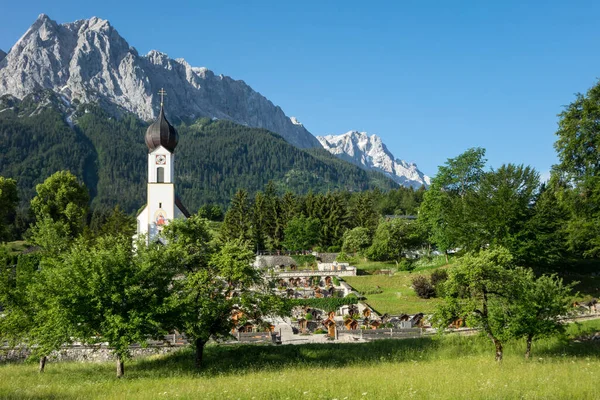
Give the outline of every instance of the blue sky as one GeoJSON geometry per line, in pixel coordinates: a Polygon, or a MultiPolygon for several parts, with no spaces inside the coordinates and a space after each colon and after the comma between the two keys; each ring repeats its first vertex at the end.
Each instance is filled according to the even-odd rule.
{"type": "Polygon", "coordinates": [[[23,2],[0,0],[0,48],[7,51],[42,12],[60,23],[96,16],[109,20],[126,40],[142,54],[155,48],[174,58],[184,57],[193,66],[205,66],[217,73],[243,80],[283,109],[290,116],[295,116],[315,135],[338,134],[355,129],[378,134],[397,157],[416,162],[425,173],[434,175],[439,165],[470,147],[486,147],[490,166],[497,167],[506,162],[530,164],[544,175],[557,160],[553,147],[558,114],[577,92],[584,92],[595,83],[600,75],[599,28],[600,3],[571,1],[470,1],[454,2],[416,1],[371,2],[357,1],[227,1],[219,2],[49,1],[30,0],[23,2]]]}

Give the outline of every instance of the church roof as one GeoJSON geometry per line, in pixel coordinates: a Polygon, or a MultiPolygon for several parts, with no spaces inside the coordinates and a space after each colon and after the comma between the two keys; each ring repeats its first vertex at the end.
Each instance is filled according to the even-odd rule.
{"type": "Polygon", "coordinates": [[[180,198],[176,196],[175,199],[175,204],[177,207],[182,213],[186,218],[190,218],[191,214],[189,212],[183,204],[180,199],[180,198]]]}
{"type": "Polygon", "coordinates": [[[150,152],[156,149],[157,147],[162,146],[169,151],[173,152],[178,142],[178,134],[175,128],[169,123],[164,114],[164,110],[161,104],[160,112],[156,121],[148,127],[145,137],[145,141],[150,152]]]}

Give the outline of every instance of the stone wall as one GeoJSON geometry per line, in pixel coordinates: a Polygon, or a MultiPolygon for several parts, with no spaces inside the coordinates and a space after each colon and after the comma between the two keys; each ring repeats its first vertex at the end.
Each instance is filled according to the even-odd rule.
{"type": "MultiPolygon", "coordinates": [[[[100,362],[111,361],[115,359],[110,348],[103,346],[98,347],[76,346],[64,347],[57,351],[53,351],[49,357],[49,361],[53,362],[62,361],[95,362],[100,362]]],[[[185,346],[150,346],[145,348],[139,347],[134,347],[130,349],[130,353],[133,358],[138,358],[172,353],[180,349],[185,346]]],[[[5,348],[0,350],[0,363],[8,361],[24,361],[30,354],[29,349],[11,349],[5,348]]]]}

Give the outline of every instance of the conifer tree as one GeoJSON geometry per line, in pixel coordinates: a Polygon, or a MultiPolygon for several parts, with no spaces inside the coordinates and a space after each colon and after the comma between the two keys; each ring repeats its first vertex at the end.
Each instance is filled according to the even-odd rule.
{"type": "Polygon", "coordinates": [[[352,226],[363,227],[369,230],[369,231],[373,236],[379,220],[379,216],[375,209],[375,202],[371,192],[362,192],[353,197],[353,201],[350,207],[350,213],[352,216],[352,226]]]}
{"type": "Polygon", "coordinates": [[[9,226],[14,222],[15,217],[16,207],[19,201],[17,190],[17,184],[14,179],[6,178],[0,176],[0,243],[9,239],[11,235],[11,230],[9,226]]]}
{"type": "Polygon", "coordinates": [[[320,212],[319,219],[321,222],[321,238],[320,245],[325,248],[331,246],[341,246],[342,238],[344,233],[348,227],[349,218],[346,203],[339,192],[328,192],[323,199],[323,206],[320,212]]]}
{"type": "Polygon", "coordinates": [[[250,205],[248,199],[248,192],[240,188],[235,194],[231,201],[231,205],[225,216],[221,231],[221,236],[224,241],[238,240],[247,241],[251,240],[251,220],[250,205]]]}
{"type": "Polygon", "coordinates": [[[258,251],[265,249],[265,244],[268,237],[267,229],[268,231],[268,215],[265,195],[261,192],[257,192],[252,207],[252,213],[251,234],[254,246],[252,247],[258,251]]]}
{"type": "Polygon", "coordinates": [[[281,208],[280,199],[277,195],[276,189],[273,181],[269,181],[265,188],[264,197],[265,197],[264,206],[264,220],[267,239],[267,246],[272,249],[279,247],[283,236],[283,228],[279,216],[281,212],[281,208]]]}

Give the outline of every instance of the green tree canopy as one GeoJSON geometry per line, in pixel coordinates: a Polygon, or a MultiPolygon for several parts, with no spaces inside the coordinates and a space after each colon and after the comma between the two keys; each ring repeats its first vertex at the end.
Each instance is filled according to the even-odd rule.
{"type": "Polygon", "coordinates": [[[531,270],[525,270],[521,278],[515,282],[519,289],[517,293],[518,301],[510,303],[509,317],[505,325],[505,329],[511,337],[526,339],[526,347],[525,358],[530,358],[532,343],[535,338],[555,335],[565,331],[565,324],[561,319],[568,315],[572,309],[572,285],[565,285],[561,279],[555,275],[544,275],[536,279],[531,270]]]}
{"type": "Polygon", "coordinates": [[[82,232],[85,225],[88,208],[89,198],[88,192],[84,185],[80,184],[76,176],[67,171],[60,171],[53,174],[42,183],[36,186],[36,195],[31,202],[31,209],[35,216],[37,221],[42,221],[48,218],[53,222],[62,223],[68,230],[69,237],[75,237],[82,232]]]}
{"type": "Polygon", "coordinates": [[[238,240],[247,241],[251,240],[251,206],[248,197],[247,191],[240,189],[235,194],[232,199],[231,205],[225,215],[223,224],[221,228],[221,235],[224,241],[238,240]]]}
{"type": "Polygon", "coordinates": [[[285,230],[284,241],[283,243],[286,248],[293,251],[309,250],[319,242],[321,230],[321,222],[316,218],[302,216],[298,216],[289,221],[285,230]]]}
{"type": "Polygon", "coordinates": [[[196,353],[195,363],[199,369],[202,365],[204,346],[211,337],[218,338],[228,337],[234,325],[231,315],[234,309],[255,317],[268,308],[270,297],[257,290],[263,280],[253,266],[254,254],[245,242],[237,241],[225,242],[219,251],[209,244],[210,237],[206,221],[195,215],[186,220],[174,220],[165,228],[164,233],[168,241],[168,252],[172,254],[176,268],[181,272],[173,283],[171,302],[174,306],[173,325],[190,339],[194,345],[196,353]]]}
{"type": "Polygon", "coordinates": [[[502,248],[496,249],[482,251],[476,254],[464,256],[457,266],[449,270],[448,280],[443,284],[444,302],[438,307],[435,317],[437,326],[444,330],[455,318],[464,318],[469,326],[480,328],[484,334],[488,336],[495,348],[495,359],[501,362],[503,355],[503,343],[508,306],[516,301],[518,294],[518,288],[516,284],[522,276],[514,267],[513,258],[507,250],[502,248]]]}
{"type": "Polygon", "coordinates": [[[381,222],[378,226],[370,248],[367,251],[368,258],[377,261],[388,261],[392,260],[399,261],[407,251],[418,247],[422,242],[420,231],[416,223],[405,219],[395,218],[393,220],[381,222]]]}
{"type": "Polygon", "coordinates": [[[11,237],[11,231],[10,226],[14,221],[17,207],[19,200],[17,190],[17,182],[13,179],[7,178],[0,176],[0,243],[9,240],[11,237]]]}
{"type": "Polygon", "coordinates": [[[473,242],[472,237],[475,231],[472,224],[474,220],[473,208],[469,206],[472,196],[484,173],[483,168],[485,164],[485,150],[481,148],[471,148],[455,158],[448,159],[445,165],[439,167],[438,173],[432,180],[430,188],[425,194],[419,213],[419,222],[428,234],[430,240],[439,250],[444,252],[455,247],[472,246],[473,242]]]}
{"type": "Polygon", "coordinates": [[[64,316],[65,326],[70,327],[75,338],[87,343],[107,342],[117,357],[117,378],[124,374],[124,362],[130,355],[129,350],[132,343],[144,343],[151,337],[157,337],[166,333],[163,322],[171,309],[168,302],[175,273],[175,260],[169,258],[170,253],[165,251],[162,245],[155,243],[148,246],[141,242],[136,243],[135,252],[131,238],[120,236],[107,236],[98,238],[93,244],[79,240],[62,259],[49,260],[47,265],[42,271],[51,302],[47,308],[53,313],[59,313],[64,316]]]}
{"type": "Polygon", "coordinates": [[[576,99],[565,107],[564,111],[560,114],[559,127],[556,133],[558,137],[555,146],[560,162],[555,166],[554,171],[566,185],[567,189],[561,197],[570,214],[566,230],[570,249],[580,256],[597,258],[600,254],[600,187],[600,82],[584,94],[577,94],[576,99]]]}
{"type": "Polygon", "coordinates": [[[345,252],[364,254],[364,253],[369,246],[371,246],[372,240],[369,230],[366,228],[360,226],[350,230],[348,230],[344,233],[342,250],[345,252]]]}

